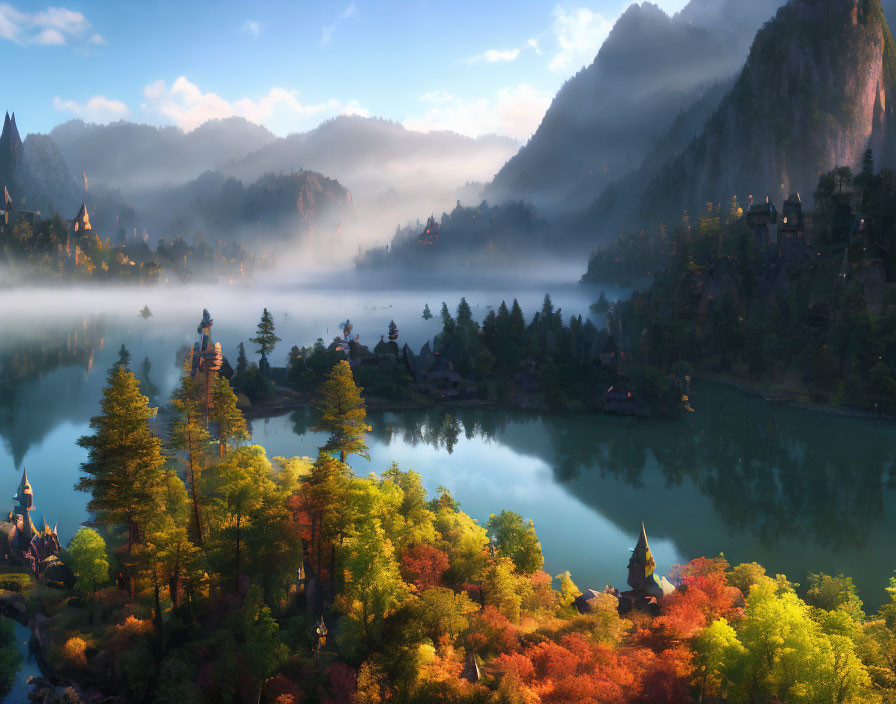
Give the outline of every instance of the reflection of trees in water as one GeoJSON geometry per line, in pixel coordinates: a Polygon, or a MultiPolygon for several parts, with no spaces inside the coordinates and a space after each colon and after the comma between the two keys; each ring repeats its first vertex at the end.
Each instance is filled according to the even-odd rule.
{"type": "Polygon", "coordinates": [[[85,318],[80,325],[60,329],[52,324],[35,325],[28,329],[27,334],[8,333],[0,350],[0,435],[10,449],[16,466],[20,465],[30,446],[48,433],[69,410],[60,401],[67,391],[78,395],[78,389],[67,388],[73,383],[83,387],[103,337],[104,323],[102,318],[85,318]],[[76,381],[58,378],[59,388],[50,389],[49,398],[44,399],[38,408],[30,407],[22,400],[36,388],[39,381],[51,373],[70,367],[82,367],[86,373],[76,381]]]}
{"type": "MultiPolygon", "coordinates": [[[[896,482],[893,449],[896,432],[885,424],[855,419],[830,417],[774,406],[728,389],[704,388],[698,412],[678,421],[634,421],[597,415],[543,416],[527,412],[492,409],[427,409],[369,416],[375,438],[387,444],[396,437],[411,445],[423,444],[452,452],[461,432],[468,438],[496,439],[520,453],[537,456],[551,467],[558,482],[588,482],[590,477],[613,478],[633,487],[644,488],[648,468],[656,466],[668,488],[690,480],[711,501],[720,518],[732,532],[753,534],[765,547],[773,547],[782,536],[809,541],[831,550],[860,549],[885,518],[882,487],[896,482]],[[531,432],[533,423],[541,424],[538,432],[531,432]]],[[[593,493],[576,491],[580,499],[595,501],[593,493]]]]}

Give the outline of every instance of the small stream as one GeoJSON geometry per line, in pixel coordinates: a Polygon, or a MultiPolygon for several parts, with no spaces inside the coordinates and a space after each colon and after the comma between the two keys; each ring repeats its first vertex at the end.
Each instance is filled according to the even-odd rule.
{"type": "Polygon", "coordinates": [[[42,676],[36,657],[30,652],[29,645],[31,637],[31,630],[12,619],[17,648],[22,656],[22,662],[16,677],[11,691],[3,700],[3,704],[24,704],[29,701],[27,696],[31,689],[27,683],[29,678],[42,676]]]}

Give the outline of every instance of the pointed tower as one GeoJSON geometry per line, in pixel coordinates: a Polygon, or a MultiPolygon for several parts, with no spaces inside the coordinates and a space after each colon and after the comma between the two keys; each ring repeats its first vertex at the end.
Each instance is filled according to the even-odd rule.
{"type": "Polygon", "coordinates": [[[91,231],[92,227],[89,220],[89,215],[87,210],[86,203],[82,203],[77,215],[72,222],[74,232],[77,234],[82,234],[91,231]]]}
{"type": "Polygon", "coordinates": [[[642,521],[642,529],[637,543],[632,553],[628,566],[629,572],[627,582],[629,586],[636,590],[643,587],[651,582],[656,566],[655,560],[652,556],[647,539],[644,523],[642,521]]]}
{"type": "Polygon", "coordinates": [[[23,476],[14,499],[16,503],[14,510],[16,518],[16,526],[20,534],[21,538],[19,545],[23,547],[28,545],[31,541],[35,532],[33,523],[30,514],[34,507],[34,501],[33,490],[27,477],[27,470],[23,468],[23,476]]]}

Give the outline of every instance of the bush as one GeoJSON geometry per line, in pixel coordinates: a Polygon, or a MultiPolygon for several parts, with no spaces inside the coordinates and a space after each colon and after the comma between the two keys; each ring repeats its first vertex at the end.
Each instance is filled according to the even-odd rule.
{"type": "Polygon", "coordinates": [[[61,656],[64,663],[67,667],[74,669],[83,669],[87,667],[86,652],[88,646],[86,641],[77,635],[68,639],[62,648],[61,656]]]}
{"type": "Polygon", "coordinates": [[[4,572],[6,573],[0,573],[0,589],[8,591],[18,592],[22,592],[33,586],[33,579],[29,573],[4,572]]]}

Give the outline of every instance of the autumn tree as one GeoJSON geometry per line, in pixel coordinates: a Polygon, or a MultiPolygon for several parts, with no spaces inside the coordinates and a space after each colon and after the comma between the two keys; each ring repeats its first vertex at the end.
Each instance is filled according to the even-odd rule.
{"type": "Polygon", "coordinates": [[[393,319],[388,326],[388,338],[391,342],[395,342],[398,338],[398,328],[393,319]]]}
{"type": "Polygon", "coordinates": [[[264,307],[262,315],[257,327],[256,336],[248,340],[257,346],[256,353],[266,358],[269,353],[272,352],[277,342],[281,340],[275,333],[275,325],[272,314],[264,307]]]}
{"type": "Polygon", "coordinates": [[[150,430],[149,421],[155,416],[157,409],[149,407],[148,399],[140,393],[139,384],[132,373],[123,366],[114,366],[109,373],[101,402],[101,414],[90,419],[90,427],[94,432],[79,439],[78,444],[87,450],[88,459],[80,466],[83,474],[75,488],[91,495],[87,508],[100,524],[111,526],[127,525],[128,529],[128,557],[132,554],[134,544],[140,541],[140,529],[153,505],[152,498],[163,477],[164,460],[161,450],[161,442],[150,430]]]}
{"type": "Polygon", "coordinates": [[[169,428],[169,444],[172,449],[183,453],[186,470],[187,483],[191,495],[194,529],[198,544],[202,545],[204,532],[201,505],[202,501],[201,490],[202,475],[205,467],[209,436],[203,417],[203,395],[200,383],[188,374],[184,374],[180,385],[173,394],[171,404],[173,412],[169,428]]]}
{"type": "Polygon", "coordinates": [[[331,370],[319,388],[316,404],[319,418],[316,429],[329,432],[331,436],[321,450],[328,452],[338,451],[343,464],[349,454],[357,454],[369,460],[368,449],[363,439],[367,430],[366,411],[361,394],[362,389],[355,384],[349,363],[345,360],[340,360],[331,370]]]}
{"type": "Polygon", "coordinates": [[[311,562],[318,580],[322,580],[324,566],[328,570],[331,582],[335,571],[336,543],[341,541],[344,536],[349,515],[349,501],[348,497],[349,479],[347,467],[325,452],[321,452],[313,466],[306,480],[299,489],[297,504],[307,517],[309,531],[308,538],[308,546],[311,562]]]}
{"type": "Polygon", "coordinates": [[[228,380],[220,375],[215,374],[211,383],[209,420],[216,425],[221,458],[225,456],[229,442],[238,443],[249,439],[249,435],[244,417],[237,405],[237,398],[228,380]]]}

